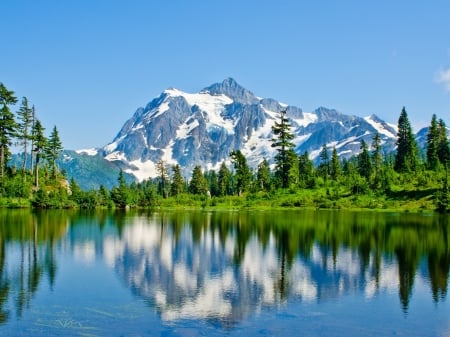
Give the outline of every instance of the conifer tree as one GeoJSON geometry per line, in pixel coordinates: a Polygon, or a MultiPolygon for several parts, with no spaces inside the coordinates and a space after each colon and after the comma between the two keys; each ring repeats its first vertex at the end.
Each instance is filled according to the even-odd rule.
{"type": "Polygon", "coordinates": [[[427,138],[427,150],[426,154],[427,160],[427,165],[430,170],[435,170],[437,166],[439,161],[438,152],[439,139],[438,126],[437,119],[435,114],[433,114],[430,126],[428,131],[427,138]]]}
{"type": "Polygon", "coordinates": [[[331,160],[330,173],[331,177],[333,180],[337,180],[340,176],[342,171],[338,155],[337,151],[335,147],[333,147],[332,155],[331,160]]]}
{"type": "Polygon", "coordinates": [[[45,150],[45,155],[51,166],[52,170],[53,177],[56,177],[58,171],[57,164],[56,162],[59,157],[60,154],[63,150],[62,142],[61,142],[57,128],[55,125],[50,136],[48,140],[48,144],[45,150]]]}
{"type": "Polygon", "coordinates": [[[398,122],[398,129],[397,150],[394,167],[397,172],[413,172],[417,169],[418,161],[418,151],[417,146],[407,114],[405,107],[403,107],[398,122]]]}
{"type": "Polygon", "coordinates": [[[269,191],[271,187],[271,178],[270,167],[268,161],[264,158],[262,162],[258,165],[257,174],[257,188],[261,191],[269,191]]]}
{"type": "Polygon", "coordinates": [[[369,180],[371,174],[372,168],[371,160],[369,151],[366,142],[362,138],[360,147],[361,151],[358,155],[357,157],[358,163],[358,171],[361,176],[367,178],[365,179],[369,180]]]}
{"type": "Polygon", "coordinates": [[[438,123],[438,147],[437,151],[438,157],[440,161],[443,165],[446,165],[450,159],[450,152],[449,143],[447,135],[447,129],[445,123],[441,118],[438,123]]]}
{"type": "Polygon", "coordinates": [[[172,196],[176,196],[182,193],[184,189],[184,180],[181,173],[181,168],[179,164],[172,166],[172,170],[173,174],[171,186],[171,194],[172,196]]]}
{"type": "Polygon", "coordinates": [[[235,170],[236,188],[238,195],[240,195],[249,189],[251,181],[251,173],[250,169],[247,164],[246,158],[245,157],[240,150],[235,150],[230,153],[235,170]]]}
{"type": "Polygon", "coordinates": [[[223,196],[232,194],[231,187],[231,173],[227,166],[226,166],[225,162],[222,162],[222,163],[219,170],[218,177],[218,194],[219,196],[223,196]]]}
{"type": "Polygon", "coordinates": [[[158,176],[159,179],[158,188],[159,193],[164,197],[162,198],[166,198],[168,197],[168,193],[169,183],[168,185],[169,178],[168,171],[166,163],[163,159],[160,159],[156,164],[156,169],[158,176]]]}
{"type": "Polygon", "coordinates": [[[319,156],[320,160],[320,162],[318,168],[319,174],[326,180],[330,172],[330,162],[328,149],[326,145],[327,144],[324,144],[321,151],[319,156]]]}
{"type": "Polygon", "coordinates": [[[275,137],[271,139],[273,147],[277,149],[277,153],[275,156],[276,167],[275,175],[279,177],[282,189],[290,186],[290,170],[295,167],[296,169],[296,163],[292,162],[293,157],[291,152],[295,146],[292,142],[294,135],[290,131],[291,126],[287,117],[286,116],[287,110],[280,110],[280,121],[275,121],[274,126],[272,126],[272,131],[275,137]]]}
{"type": "Polygon", "coordinates": [[[305,151],[304,154],[300,155],[298,159],[299,165],[299,183],[301,187],[312,187],[312,182],[314,182],[314,166],[313,162],[309,159],[309,155],[307,151],[305,151]]]}
{"type": "Polygon", "coordinates": [[[381,138],[378,132],[375,132],[374,136],[372,140],[372,145],[373,151],[371,160],[372,162],[372,167],[374,175],[374,179],[373,183],[376,187],[377,186],[381,183],[382,172],[383,168],[383,161],[381,143],[381,138]]]}
{"type": "Polygon", "coordinates": [[[4,173],[6,166],[7,161],[10,154],[9,149],[12,143],[11,140],[16,135],[17,129],[17,125],[14,118],[14,114],[10,110],[9,106],[17,103],[17,99],[14,95],[14,92],[9,90],[0,82],[0,175],[1,183],[3,184],[4,173]]]}
{"type": "Polygon", "coordinates": [[[44,128],[41,123],[40,120],[36,120],[35,124],[33,126],[32,130],[32,134],[34,146],[33,152],[35,153],[35,188],[39,190],[39,170],[40,160],[42,156],[43,151],[48,147],[48,141],[44,134],[44,128]]]}
{"type": "Polygon", "coordinates": [[[207,181],[206,180],[202,172],[201,167],[197,165],[197,166],[194,167],[191,180],[189,186],[189,192],[193,194],[201,195],[205,195],[208,191],[207,181]]]}
{"type": "Polygon", "coordinates": [[[21,105],[17,113],[18,121],[19,119],[18,128],[18,134],[17,136],[23,149],[23,160],[22,169],[23,173],[26,170],[28,153],[28,143],[31,139],[31,130],[33,119],[33,110],[28,104],[28,99],[23,96],[21,105]]]}

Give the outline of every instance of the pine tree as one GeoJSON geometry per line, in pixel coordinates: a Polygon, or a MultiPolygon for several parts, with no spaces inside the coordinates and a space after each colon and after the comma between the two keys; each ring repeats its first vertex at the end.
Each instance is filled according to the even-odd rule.
{"type": "Polygon", "coordinates": [[[130,190],[126,182],[124,174],[122,168],[119,173],[118,181],[119,185],[114,187],[111,191],[111,198],[115,205],[119,208],[125,208],[129,205],[131,198],[130,194],[130,190]]]}
{"type": "Polygon", "coordinates": [[[405,107],[403,107],[398,122],[398,130],[397,151],[395,159],[395,163],[394,167],[397,172],[413,172],[417,169],[418,163],[418,150],[417,146],[407,114],[405,107]]]}
{"type": "Polygon", "coordinates": [[[201,167],[197,165],[197,166],[194,167],[191,180],[189,184],[189,192],[193,194],[200,195],[205,195],[208,191],[207,181],[206,180],[202,172],[201,167]]]}
{"type": "Polygon", "coordinates": [[[308,152],[303,153],[305,154],[300,155],[298,159],[299,163],[299,183],[301,187],[313,187],[314,177],[314,166],[313,162],[309,159],[309,155],[308,152]]]}
{"type": "Polygon", "coordinates": [[[321,177],[322,176],[326,180],[330,172],[330,164],[329,153],[326,144],[324,144],[321,151],[319,156],[320,160],[319,166],[318,167],[318,171],[321,177]]]}
{"type": "Polygon", "coordinates": [[[172,196],[176,196],[182,193],[184,189],[184,180],[181,173],[181,168],[179,164],[172,166],[172,171],[173,173],[171,187],[171,194],[172,196]]]}
{"type": "Polygon", "coordinates": [[[14,92],[9,90],[0,82],[0,175],[1,183],[3,184],[4,173],[6,166],[7,161],[10,154],[9,149],[12,143],[11,140],[16,135],[17,129],[17,125],[15,121],[14,116],[9,107],[9,106],[17,103],[17,99],[14,95],[14,92]]]}
{"type": "Polygon", "coordinates": [[[427,138],[427,150],[426,154],[427,160],[427,165],[429,169],[434,170],[436,169],[439,161],[438,152],[439,139],[437,118],[435,114],[433,114],[430,126],[428,131],[427,138]]]}
{"type": "Polygon", "coordinates": [[[235,150],[230,153],[235,170],[236,184],[236,188],[238,195],[240,195],[249,189],[251,181],[251,173],[250,169],[247,164],[246,158],[245,157],[240,150],[235,150]]]}
{"type": "Polygon", "coordinates": [[[443,165],[446,165],[450,159],[450,152],[449,143],[447,135],[447,129],[445,123],[441,118],[438,123],[438,147],[437,152],[439,160],[443,165]]]}
{"type": "Polygon", "coordinates": [[[280,121],[275,121],[274,126],[272,126],[272,131],[275,137],[271,139],[273,147],[277,149],[277,153],[275,157],[276,166],[275,170],[275,174],[280,180],[282,188],[288,188],[291,182],[290,177],[290,170],[298,165],[292,162],[293,156],[289,152],[294,149],[295,146],[292,142],[294,135],[290,131],[291,126],[287,117],[286,116],[287,110],[280,110],[280,121]]]}
{"type": "Polygon", "coordinates": [[[230,195],[232,194],[231,179],[231,173],[224,162],[222,162],[222,163],[219,170],[218,177],[218,195],[221,196],[230,195]]]}
{"type": "Polygon", "coordinates": [[[369,180],[372,171],[372,167],[370,155],[366,142],[365,142],[362,138],[360,147],[361,151],[358,155],[357,157],[358,163],[358,171],[361,176],[367,178],[365,179],[369,180]]]}
{"type": "Polygon", "coordinates": [[[35,153],[35,188],[39,190],[39,170],[40,160],[42,156],[43,151],[48,147],[48,141],[44,134],[44,128],[41,123],[40,120],[36,120],[35,124],[33,125],[32,134],[34,146],[33,152],[35,153]]]}
{"type": "Polygon", "coordinates": [[[381,183],[383,167],[383,161],[381,143],[381,138],[378,132],[375,132],[374,136],[372,140],[372,145],[373,151],[371,160],[372,162],[372,167],[374,175],[374,179],[373,183],[375,187],[378,187],[381,183]]]}
{"type": "Polygon", "coordinates": [[[52,174],[55,179],[56,176],[58,171],[57,164],[56,162],[59,157],[60,154],[63,150],[62,142],[60,140],[58,131],[56,127],[55,125],[50,136],[48,140],[48,144],[45,150],[45,156],[46,158],[49,162],[51,166],[52,170],[52,174]]]}
{"type": "Polygon", "coordinates": [[[257,188],[261,191],[270,191],[271,187],[271,178],[270,167],[268,161],[264,158],[262,162],[258,165],[257,174],[257,188]]]}
{"type": "Polygon", "coordinates": [[[342,172],[342,171],[338,155],[337,151],[335,147],[333,147],[332,155],[331,160],[330,173],[331,177],[333,180],[337,180],[340,176],[342,172]]]}
{"type": "Polygon", "coordinates": [[[21,106],[17,112],[17,116],[19,121],[18,126],[18,134],[17,136],[23,149],[23,158],[24,156],[22,167],[23,172],[26,170],[28,153],[28,143],[31,139],[31,129],[33,121],[33,109],[29,107],[27,98],[23,96],[21,106]]]}
{"type": "Polygon", "coordinates": [[[161,159],[156,163],[156,171],[158,175],[159,181],[158,188],[158,192],[164,197],[162,198],[167,198],[168,196],[168,188],[169,188],[168,184],[169,178],[167,166],[165,161],[161,159]]]}

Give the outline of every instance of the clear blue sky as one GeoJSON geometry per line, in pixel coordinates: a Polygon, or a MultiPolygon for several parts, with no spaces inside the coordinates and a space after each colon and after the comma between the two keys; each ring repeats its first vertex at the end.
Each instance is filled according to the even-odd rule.
{"type": "Polygon", "coordinates": [[[110,142],[133,112],[170,86],[189,92],[195,92],[227,77],[232,77],[259,96],[272,98],[311,111],[320,106],[334,108],[344,113],[365,116],[374,113],[389,122],[396,124],[401,110],[405,105],[412,125],[429,125],[433,113],[450,125],[450,1],[395,1],[391,0],[365,1],[358,0],[302,1],[229,0],[225,1],[105,0],[1,0],[0,7],[1,50],[0,55],[0,81],[20,97],[25,96],[36,106],[38,116],[49,132],[56,124],[65,148],[74,149],[103,146],[110,142]]]}

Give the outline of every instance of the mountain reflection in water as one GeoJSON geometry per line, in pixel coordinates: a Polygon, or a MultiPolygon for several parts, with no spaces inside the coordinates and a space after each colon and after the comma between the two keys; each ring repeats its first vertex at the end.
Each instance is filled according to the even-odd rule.
{"type": "Polygon", "coordinates": [[[137,217],[124,226],[120,236],[110,235],[104,238],[103,255],[108,264],[114,267],[135,294],[145,299],[151,305],[156,307],[163,320],[196,319],[210,319],[224,325],[231,325],[266,306],[277,306],[288,301],[325,301],[350,293],[364,293],[365,298],[371,298],[382,292],[399,292],[401,307],[406,313],[414,282],[430,283],[434,301],[446,297],[450,260],[447,225],[439,222],[439,218],[426,218],[415,215],[391,216],[359,213],[353,214],[330,212],[320,213],[308,212],[291,215],[287,213],[247,214],[227,213],[159,214],[148,217],[137,217]]]}
{"type": "Polygon", "coordinates": [[[232,327],[256,312],[293,303],[325,303],[349,294],[356,294],[370,300],[384,293],[398,293],[399,309],[407,314],[415,283],[429,287],[433,302],[446,301],[450,261],[448,216],[410,214],[318,211],[218,212],[202,212],[140,213],[126,212],[81,214],[76,212],[31,213],[6,211],[0,214],[0,324],[10,319],[12,306],[16,308],[16,314],[19,318],[24,307],[32,307],[32,299],[41,282],[45,279],[52,285],[58,272],[58,252],[69,250],[74,259],[87,262],[99,260],[113,269],[131,292],[156,311],[164,322],[173,322],[184,320],[205,320],[221,327],[232,327]]]}

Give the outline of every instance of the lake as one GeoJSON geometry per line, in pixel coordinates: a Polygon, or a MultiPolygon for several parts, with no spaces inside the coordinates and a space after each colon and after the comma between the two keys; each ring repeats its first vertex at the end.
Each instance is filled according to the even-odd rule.
{"type": "Polygon", "coordinates": [[[450,259],[450,228],[448,215],[426,214],[332,211],[150,212],[128,211],[104,212],[0,210],[0,336],[336,336],[450,336],[450,302],[448,298],[450,259]]]}

